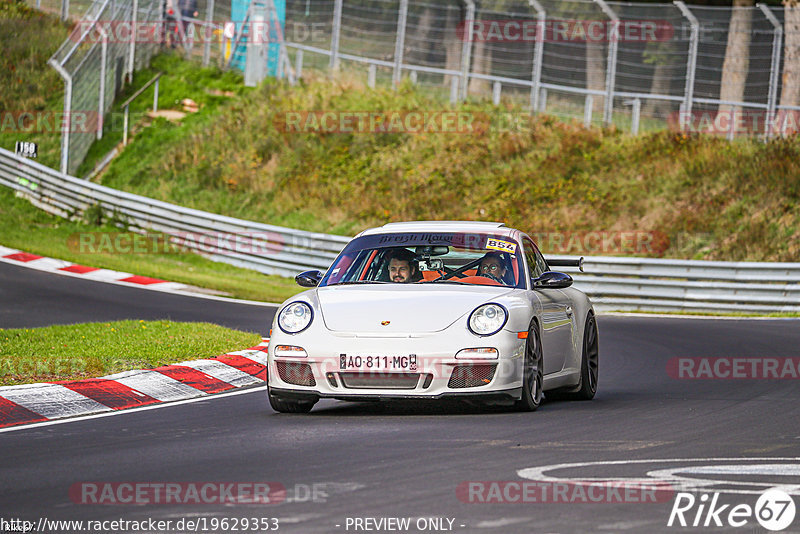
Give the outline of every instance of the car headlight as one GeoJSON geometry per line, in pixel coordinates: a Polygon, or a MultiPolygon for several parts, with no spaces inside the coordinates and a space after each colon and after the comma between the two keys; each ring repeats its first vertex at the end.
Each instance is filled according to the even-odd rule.
{"type": "Polygon", "coordinates": [[[278,324],[282,331],[286,333],[293,334],[299,333],[309,326],[313,318],[313,312],[310,306],[303,302],[293,302],[284,307],[279,313],[278,324]]]}
{"type": "Polygon", "coordinates": [[[481,306],[475,309],[471,314],[468,321],[468,328],[475,334],[482,336],[487,336],[492,335],[500,331],[507,321],[508,315],[504,307],[498,304],[490,303],[481,306]]]}

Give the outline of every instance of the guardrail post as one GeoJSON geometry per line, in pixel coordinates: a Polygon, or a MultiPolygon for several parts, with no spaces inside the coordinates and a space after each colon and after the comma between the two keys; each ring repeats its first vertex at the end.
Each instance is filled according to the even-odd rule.
{"type": "Polygon", "coordinates": [[[535,9],[537,13],[537,25],[536,40],[534,48],[534,55],[532,73],[532,84],[530,100],[530,105],[531,113],[537,113],[539,106],[539,99],[541,84],[541,75],[543,63],[543,52],[546,28],[546,12],[537,0],[529,0],[529,5],[535,9]]]}
{"type": "Polygon", "coordinates": [[[402,66],[404,54],[404,47],[408,10],[408,0],[401,0],[398,15],[397,29],[394,58],[393,85],[396,89],[402,78],[402,66]]]}
{"type": "Polygon", "coordinates": [[[338,69],[339,63],[338,59],[341,30],[341,24],[343,0],[335,0],[331,44],[331,53],[329,67],[332,72],[338,69]]]}
{"type": "Polygon", "coordinates": [[[65,82],[64,107],[64,117],[61,142],[60,172],[64,174],[68,172],[69,153],[70,141],[71,116],[73,81],[71,76],[63,67],[60,63],[51,58],[47,61],[61,76],[65,82]]]}
{"type": "Polygon", "coordinates": [[[471,61],[472,47],[473,25],[475,21],[475,16],[476,8],[474,0],[464,0],[467,7],[467,11],[465,19],[465,31],[463,37],[461,56],[460,100],[466,100],[468,92],[468,80],[471,61]]]}
{"type": "Polygon", "coordinates": [[[584,113],[584,126],[588,128],[591,126],[593,114],[593,95],[587,94],[585,98],[584,113]]]}
{"type": "Polygon", "coordinates": [[[368,70],[368,84],[369,88],[374,89],[376,85],[377,70],[377,66],[374,64],[370,64],[368,70]]]}
{"type": "Polygon", "coordinates": [[[215,4],[214,0],[207,0],[206,13],[206,26],[203,33],[204,37],[203,66],[208,66],[210,61],[211,45],[211,39],[209,33],[213,34],[213,17],[215,8],[215,4]]]}
{"type": "Polygon", "coordinates": [[[132,28],[130,34],[129,57],[128,65],[127,82],[132,84],[135,59],[135,51],[137,30],[138,10],[138,0],[133,0],[132,15],[132,28]]]}
{"type": "Polygon", "coordinates": [[[774,27],[771,61],[770,78],[769,83],[767,111],[765,129],[765,141],[769,140],[774,134],[773,122],[775,118],[776,110],[778,81],[781,57],[783,30],[780,22],[766,5],[761,3],[756,4],[774,27]]]}
{"type": "Polygon", "coordinates": [[[495,106],[499,106],[501,99],[502,85],[499,81],[495,81],[493,85],[493,103],[495,106]]]}
{"type": "Polygon", "coordinates": [[[679,0],[675,0],[674,3],[689,22],[691,27],[689,50],[689,56],[687,64],[687,72],[683,103],[680,115],[680,123],[681,129],[687,129],[691,123],[691,119],[696,71],[696,65],[699,42],[699,23],[697,19],[684,3],[679,0]]]}
{"type": "Polygon", "coordinates": [[[606,4],[605,0],[594,0],[605,14],[611,21],[612,27],[608,53],[606,75],[606,93],[604,105],[603,122],[606,127],[611,125],[613,117],[613,102],[617,63],[619,32],[620,20],[616,13],[606,4]]]}

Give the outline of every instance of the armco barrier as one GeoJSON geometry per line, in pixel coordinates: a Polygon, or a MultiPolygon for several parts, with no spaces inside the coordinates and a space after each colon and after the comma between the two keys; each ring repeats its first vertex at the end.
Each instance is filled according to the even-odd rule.
{"type": "MultiPolygon", "coordinates": [[[[221,233],[235,235],[236,239],[216,241],[219,252],[211,253],[200,243],[181,241],[182,245],[192,248],[216,260],[268,273],[292,276],[305,269],[325,270],[348,241],[346,237],[295,230],[208,213],[116,190],[66,175],[0,148],[0,184],[15,189],[42,209],[61,216],[71,216],[99,204],[105,212],[124,220],[132,230],[152,230],[179,237],[187,233],[221,233]]],[[[611,257],[589,257],[584,264],[585,273],[573,273],[575,286],[589,294],[598,309],[665,311],[749,312],[753,313],[800,312],[800,263],[779,263],[719,262],[611,257]]]]}

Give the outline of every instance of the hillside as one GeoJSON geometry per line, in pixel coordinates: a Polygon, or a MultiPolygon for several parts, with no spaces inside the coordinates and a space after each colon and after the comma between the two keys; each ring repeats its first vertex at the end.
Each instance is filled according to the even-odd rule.
{"type": "Polygon", "coordinates": [[[513,108],[496,109],[490,103],[474,102],[457,109],[475,122],[469,133],[328,133],[307,112],[384,112],[386,117],[404,117],[409,110],[433,113],[449,110],[449,104],[429,98],[409,83],[394,91],[387,88],[369,89],[347,72],[332,82],[326,77],[312,77],[296,88],[274,81],[209,106],[179,125],[162,121],[144,131],[101,178],[106,185],[213,212],[297,228],[350,235],[368,226],[409,219],[466,219],[499,220],[539,235],[545,253],[623,254],[723,260],[800,261],[800,141],[797,137],[764,143],[754,140],[735,140],[662,131],[636,137],[614,130],[587,129],[576,123],[564,123],[546,115],[532,118],[513,108]]]}

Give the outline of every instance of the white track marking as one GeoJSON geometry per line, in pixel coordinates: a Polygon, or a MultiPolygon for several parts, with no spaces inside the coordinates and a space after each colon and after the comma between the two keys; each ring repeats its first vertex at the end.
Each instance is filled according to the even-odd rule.
{"type": "MultiPolygon", "coordinates": [[[[687,458],[630,460],[586,462],[557,464],[520,469],[516,472],[520,477],[541,482],[566,482],[579,483],[602,482],[630,482],[641,486],[649,485],[683,491],[692,491],[700,489],[708,489],[712,485],[765,487],[782,486],[789,494],[800,495],[800,485],[786,485],[785,481],[764,483],[732,480],[697,479],[675,476],[674,472],[688,472],[693,469],[689,464],[723,462],[735,464],[728,467],[731,471],[717,470],[718,474],[739,472],[761,476],[765,475],[767,470],[774,474],[775,465],[765,468],[766,462],[784,462],[789,476],[796,476],[800,468],[800,457],[744,457],[740,458],[687,458]],[[567,469],[576,469],[584,467],[594,468],[608,466],[649,464],[666,463],[679,464],[680,467],[660,470],[652,470],[640,476],[596,477],[569,476],[565,477],[552,476],[545,473],[567,469]]],[[[729,494],[760,494],[761,490],[753,490],[722,488],[713,488],[713,491],[729,494]]],[[[719,466],[700,466],[700,469],[713,470],[719,466]]]]}

